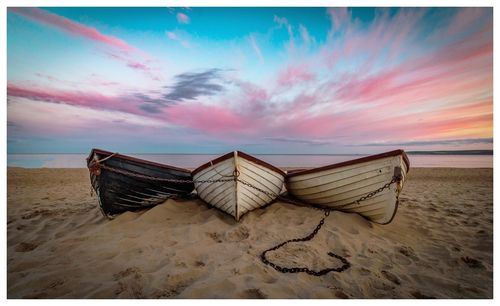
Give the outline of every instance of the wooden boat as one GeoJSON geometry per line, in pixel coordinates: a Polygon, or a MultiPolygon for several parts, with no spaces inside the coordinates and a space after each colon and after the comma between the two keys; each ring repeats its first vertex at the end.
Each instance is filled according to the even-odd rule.
{"type": "Polygon", "coordinates": [[[275,200],[282,190],[285,178],[285,173],[281,170],[261,160],[239,151],[235,151],[224,155],[205,164],[199,167],[192,172],[195,183],[195,188],[200,198],[211,205],[218,208],[234,217],[237,221],[247,212],[270,203],[275,200]],[[208,182],[203,182],[203,180],[211,180],[208,182]],[[213,182],[218,180],[223,180],[219,182],[213,182]]]}
{"type": "Polygon", "coordinates": [[[192,180],[191,172],[188,170],[131,157],[98,149],[93,149],[87,159],[87,163],[90,173],[91,184],[97,195],[100,208],[104,215],[110,218],[117,214],[127,211],[133,211],[153,206],[159,204],[172,197],[184,196],[192,192],[194,186],[192,182],[175,182],[167,181],[164,179],[188,180],[192,180]]]}
{"type": "Polygon", "coordinates": [[[410,167],[409,159],[403,150],[396,150],[380,154],[312,169],[289,173],[286,178],[286,187],[290,195],[306,203],[348,212],[355,212],[376,223],[387,224],[391,222],[395,215],[398,205],[398,197],[401,191],[410,167]],[[358,203],[352,203],[391,182],[395,175],[401,175],[401,181],[392,184],[372,197],[358,203]]]}

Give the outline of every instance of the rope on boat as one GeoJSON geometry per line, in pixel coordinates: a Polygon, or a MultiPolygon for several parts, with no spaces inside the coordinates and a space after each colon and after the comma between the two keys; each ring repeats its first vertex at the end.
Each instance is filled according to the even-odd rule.
{"type": "MultiPolygon", "coordinates": [[[[240,174],[239,170],[236,167],[235,170],[233,172],[233,174],[227,175],[225,175],[219,172],[214,166],[212,161],[210,161],[210,165],[216,173],[222,177],[230,177],[237,178],[240,174]]],[[[193,182],[195,182],[194,179],[193,182]]]]}
{"type": "MultiPolygon", "coordinates": [[[[222,177],[231,177],[231,179],[188,180],[184,179],[176,179],[162,178],[140,174],[121,169],[114,168],[101,163],[113,157],[118,153],[113,154],[100,160],[97,160],[89,166],[89,170],[99,176],[101,168],[117,173],[138,178],[158,181],[178,183],[209,183],[237,181],[258,191],[267,195],[273,199],[279,199],[295,204],[303,205],[307,203],[295,201],[294,199],[284,198],[278,194],[264,190],[238,178],[240,173],[236,168],[232,175],[224,175],[220,173],[214,168],[215,171],[222,177]]],[[[300,238],[295,238],[287,240],[262,252],[260,256],[262,262],[267,265],[282,273],[298,273],[302,272],[316,276],[321,276],[331,272],[342,272],[350,268],[351,265],[346,258],[332,252],[326,253],[331,257],[339,259],[342,263],[342,267],[328,268],[317,271],[304,267],[283,267],[276,264],[267,259],[266,254],[271,251],[275,251],[291,242],[303,242],[311,240],[316,236],[324,224],[325,220],[330,214],[331,208],[324,208],[310,207],[314,209],[320,209],[324,211],[324,216],[313,231],[307,236],[300,238]]],[[[394,183],[399,183],[402,179],[401,173],[398,173],[393,176],[392,180],[381,187],[349,203],[341,205],[340,207],[355,204],[359,205],[363,201],[367,200],[379,193],[388,188],[394,183]]],[[[209,163],[213,166],[212,162],[209,163]]]]}
{"type": "Polygon", "coordinates": [[[118,154],[120,153],[116,152],[104,158],[99,160],[100,159],[95,159],[96,164],[97,163],[101,163],[113,157],[118,154]]]}

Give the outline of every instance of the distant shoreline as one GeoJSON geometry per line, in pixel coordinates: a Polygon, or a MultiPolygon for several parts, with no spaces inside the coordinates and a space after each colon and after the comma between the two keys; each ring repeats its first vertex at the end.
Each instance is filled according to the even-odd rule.
{"type": "Polygon", "coordinates": [[[414,155],[493,155],[493,150],[459,150],[455,151],[407,151],[407,154],[414,155]]]}

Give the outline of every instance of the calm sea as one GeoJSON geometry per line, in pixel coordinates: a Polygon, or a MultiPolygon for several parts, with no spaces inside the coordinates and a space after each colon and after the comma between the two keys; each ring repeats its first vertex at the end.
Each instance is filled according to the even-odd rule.
{"type": "MultiPolygon", "coordinates": [[[[8,154],[7,163],[9,167],[42,168],[40,167],[57,168],[86,168],[86,154],[8,154]]],[[[411,167],[444,167],[467,168],[493,168],[493,155],[410,155],[409,156],[411,167]]],[[[260,155],[256,154],[255,156],[278,167],[315,167],[345,161],[362,157],[366,155],[268,155],[264,154],[260,155]]],[[[129,154],[129,155],[143,159],[171,165],[184,168],[194,168],[221,155],[201,155],[179,154],[129,154]]]]}

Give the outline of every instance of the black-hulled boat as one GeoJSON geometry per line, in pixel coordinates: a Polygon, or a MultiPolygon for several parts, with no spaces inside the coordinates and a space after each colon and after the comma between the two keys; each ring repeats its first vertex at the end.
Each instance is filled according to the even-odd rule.
{"type": "Polygon", "coordinates": [[[144,160],[120,154],[93,148],[87,160],[87,165],[90,172],[91,184],[97,195],[100,209],[109,218],[126,211],[134,211],[146,208],[162,203],[168,198],[185,196],[191,193],[194,188],[191,174],[189,170],[144,160]]]}

